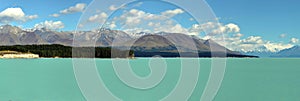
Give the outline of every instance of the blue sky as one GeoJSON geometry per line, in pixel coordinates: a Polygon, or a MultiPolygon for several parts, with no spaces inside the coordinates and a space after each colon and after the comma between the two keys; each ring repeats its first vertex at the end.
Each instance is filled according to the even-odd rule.
{"type": "Polygon", "coordinates": [[[300,18],[300,5],[299,7],[300,1],[298,0],[271,0],[273,1],[267,0],[228,0],[224,1],[214,0],[207,0],[207,1],[217,15],[217,16],[222,17],[221,22],[227,23],[232,22],[236,23],[242,28],[241,32],[246,34],[253,35],[257,35],[264,36],[267,40],[282,41],[287,41],[287,39],[279,38],[280,34],[287,34],[287,37],[299,37],[300,35],[299,25],[300,21],[299,16],[300,18]]]}
{"type": "Polygon", "coordinates": [[[51,14],[58,13],[59,13],[59,11],[67,8],[73,6],[78,3],[84,3],[88,4],[92,1],[88,0],[32,0],[28,1],[24,0],[0,0],[0,11],[2,11],[8,8],[16,7],[20,7],[23,11],[26,14],[30,15],[34,15],[34,14],[38,15],[38,18],[30,21],[25,22],[27,23],[17,22],[18,23],[15,22],[11,23],[17,26],[21,25],[22,26],[25,28],[30,28],[34,27],[35,24],[42,22],[46,21],[44,20],[62,21],[67,26],[62,30],[74,30],[74,26],[72,25],[76,25],[81,14],[80,13],[76,13],[62,16],[57,18],[48,16],[51,14]]]}
{"type": "MultiPolygon", "coordinates": [[[[238,39],[231,39],[231,41],[239,41],[238,44],[242,44],[246,47],[237,47],[242,48],[253,47],[248,43],[259,44],[255,46],[258,50],[264,46],[271,48],[276,48],[280,49],[289,47],[299,44],[300,32],[298,23],[300,23],[299,15],[300,1],[296,0],[284,0],[286,1],[275,0],[271,1],[267,0],[228,0],[224,1],[216,0],[206,0],[218,18],[219,18],[220,24],[215,24],[211,23],[208,25],[217,25],[227,30],[224,33],[228,33],[228,36],[239,36],[238,39]]],[[[1,21],[1,14],[0,17],[0,24],[11,24],[16,26],[20,26],[24,28],[32,28],[39,23],[41,26],[45,25],[45,21],[52,24],[56,22],[56,24],[63,24],[63,26],[54,26],[56,30],[69,31],[75,30],[78,22],[83,24],[90,23],[87,21],[79,20],[82,14],[87,16],[82,18],[91,22],[104,21],[110,14],[108,10],[113,9],[120,6],[120,4],[110,5],[112,4],[106,4],[108,0],[98,5],[107,5],[104,7],[86,8],[93,1],[89,0],[32,0],[28,1],[22,0],[0,0],[0,13],[9,8],[21,8],[26,15],[23,17],[15,18],[16,21],[12,20],[8,21],[1,21]],[[75,9],[77,4],[85,4],[83,9],[94,9],[86,12],[90,14],[83,13],[83,10],[75,9]],[[69,13],[62,13],[63,10],[69,10],[69,13]],[[52,14],[57,14],[60,16],[53,17],[52,14]],[[33,15],[37,15],[37,17],[33,17],[33,15]],[[94,17],[94,19],[90,18],[94,17]]],[[[165,31],[169,31],[173,28],[180,29],[179,32],[186,32],[188,33],[192,26],[196,24],[197,22],[191,19],[193,17],[183,8],[179,8],[173,5],[148,1],[142,1],[144,2],[138,5],[139,2],[131,4],[115,13],[112,17],[109,25],[115,29],[124,29],[124,27],[118,26],[117,21],[112,21],[113,18],[118,19],[122,18],[115,18],[126,14],[130,15],[129,11],[134,11],[146,15],[154,14],[158,17],[166,16],[167,13],[172,20],[172,24],[167,26],[166,22],[160,24],[164,24],[165,31]],[[115,23],[116,27],[115,27],[110,23],[115,23]],[[169,15],[173,13],[176,15],[169,15]]],[[[144,23],[139,23],[138,26],[147,24],[150,25],[155,22],[159,22],[157,19],[147,22],[139,18],[134,21],[135,22],[140,19],[144,23]]],[[[198,4],[190,3],[186,0],[181,2],[188,4],[193,7],[199,6],[198,4]]],[[[202,11],[198,9],[193,9],[196,11],[202,11]]],[[[163,30],[162,28],[155,30],[163,30]]],[[[130,19],[125,20],[123,19],[124,22],[130,19]]],[[[203,22],[198,25],[204,24],[203,22]]],[[[165,20],[164,18],[159,20],[165,20]]],[[[131,28],[130,26],[126,26],[131,28]]]]}

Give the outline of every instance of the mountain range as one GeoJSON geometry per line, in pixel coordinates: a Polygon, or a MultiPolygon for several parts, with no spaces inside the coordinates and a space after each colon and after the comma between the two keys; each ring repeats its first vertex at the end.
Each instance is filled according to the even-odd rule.
{"type": "Polygon", "coordinates": [[[278,58],[283,57],[281,58],[296,57],[300,57],[300,46],[296,45],[297,46],[294,46],[290,48],[282,50],[277,52],[264,51],[260,51],[244,52],[240,52],[243,54],[251,55],[255,55],[261,57],[267,58],[272,57],[278,58]]]}
{"type": "Polygon", "coordinates": [[[85,31],[73,32],[57,31],[49,30],[45,28],[24,30],[18,27],[9,25],[0,26],[0,45],[4,46],[13,45],[21,45],[44,44],[59,44],[67,46],[86,46],[107,47],[115,47],[123,49],[129,49],[136,51],[137,53],[146,54],[143,52],[154,53],[189,53],[198,52],[203,54],[201,55],[210,56],[206,54],[217,53],[223,53],[228,56],[248,57],[238,52],[232,51],[215,42],[212,40],[203,40],[196,36],[190,36],[185,34],[179,33],[169,33],[165,32],[155,33],[152,34],[143,32],[135,34],[129,34],[118,30],[102,29],[95,31],[85,31]],[[73,42],[75,37],[75,45],[73,42]]]}
{"type": "Polygon", "coordinates": [[[300,57],[300,46],[294,46],[294,47],[287,49],[281,51],[271,56],[272,57],[300,57]]]}

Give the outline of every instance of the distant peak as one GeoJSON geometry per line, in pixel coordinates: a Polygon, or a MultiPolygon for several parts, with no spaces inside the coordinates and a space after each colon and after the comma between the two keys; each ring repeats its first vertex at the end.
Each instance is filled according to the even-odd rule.
{"type": "Polygon", "coordinates": [[[5,25],[0,26],[3,28],[18,28],[18,27],[7,24],[5,25]]]}
{"type": "Polygon", "coordinates": [[[296,45],[290,48],[291,49],[295,49],[300,48],[300,46],[298,45],[296,45]]]}

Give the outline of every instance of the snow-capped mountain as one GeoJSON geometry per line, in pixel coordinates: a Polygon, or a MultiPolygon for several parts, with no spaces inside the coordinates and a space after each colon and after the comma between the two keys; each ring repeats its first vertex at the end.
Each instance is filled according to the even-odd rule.
{"type": "Polygon", "coordinates": [[[274,57],[300,57],[300,46],[296,45],[298,46],[295,46],[291,48],[283,50],[274,55],[271,56],[274,57]]]}
{"type": "Polygon", "coordinates": [[[146,49],[150,50],[161,51],[166,51],[170,52],[177,51],[178,48],[183,52],[190,52],[194,51],[207,52],[221,52],[225,50],[231,54],[240,54],[240,53],[232,51],[220,45],[212,40],[205,40],[198,38],[200,37],[185,35],[187,34],[162,32],[153,34],[144,32],[133,34],[128,34],[123,31],[114,30],[106,29],[101,29],[97,31],[87,31],[71,32],[55,31],[43,28],[38,29],[24,30],[20,28],[13,26],[9,25],[5,25],[0,27],[0,45],[20,45],[43,44],[60,44],[70,46],[86,46],[109,47],[113,46],[120,47],[131,47],[136,51],[145,51],[146,49]],[[212,46],[214,49],[216,50],[212,50],[212,46]],[[75,41],[75,44],[72,42],[75,41]]]}

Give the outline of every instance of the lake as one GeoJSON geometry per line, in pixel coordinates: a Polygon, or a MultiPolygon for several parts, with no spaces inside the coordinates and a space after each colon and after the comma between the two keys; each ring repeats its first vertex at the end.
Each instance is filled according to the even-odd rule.
{"type": "MultiPolygon", "coordinates": [[[[300,101],[300,59],[274,59],[270,58],[246,59],[248,58],[242,59],[228,58],[226,64],[226,70],[222,84],[217,94],[214,99],[214,101],[300,101]]],[[[72,59],[0,59],[0,101],[84,101],[86,100],[81,92],[80,88],[77,84],[73,69],[72,59]]],[[[178,82],[181,71],[181,60],[178,58],[167,58],[163,60],[167,66],[166,72],[161,82],[152,88],[148,89],[138,89],[127,85],[119,79],[114,70],[111,59],[95,59],[98,72],[108,90],[115,96],[125,101],[154,101],[162,99],[170,93],[175,87],[178,82]]],[[[209,74],[211,71],[211,59],[207,58],[199,59],[186,58],[186,60],[196,60],[200,62],[200,67],[198,83],[189,99],[191,101],[199,101],[208,80],[209,74]]],[[[129,62],[134,73],[141,77],[146,77],[151,74],[151,70],[148,68],[150,59],[144,58],[129,60],[129,62]]]]}

